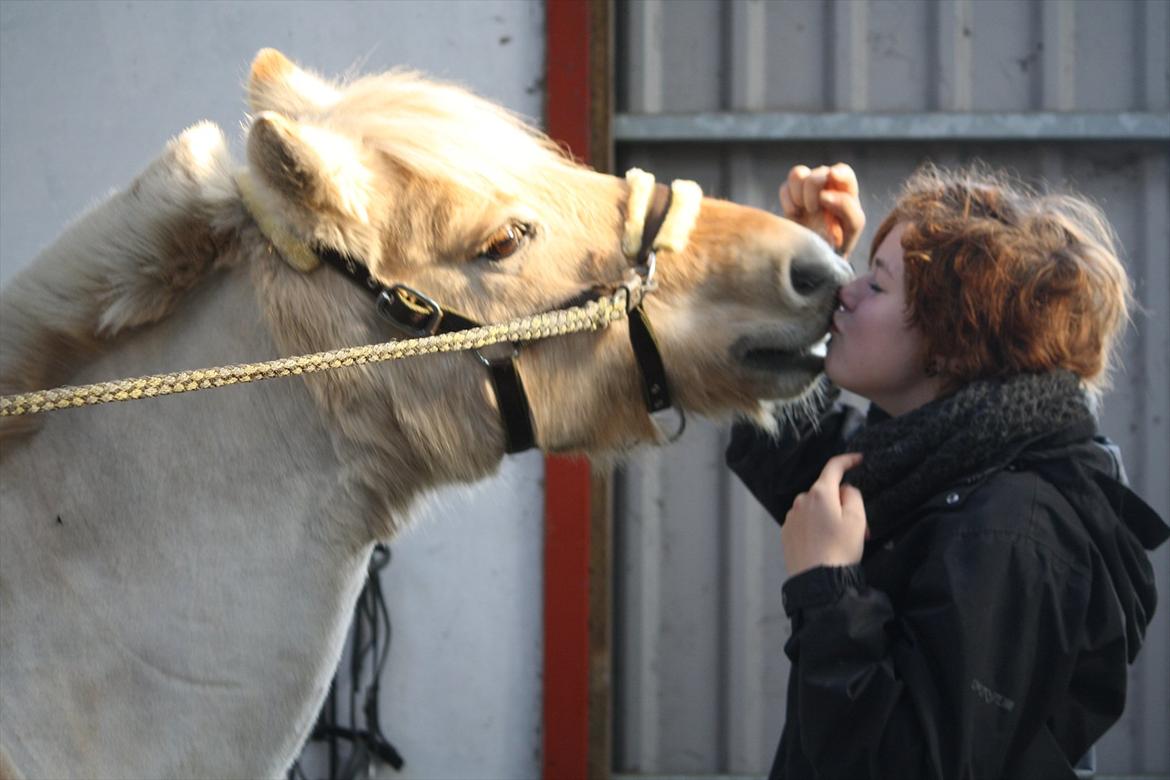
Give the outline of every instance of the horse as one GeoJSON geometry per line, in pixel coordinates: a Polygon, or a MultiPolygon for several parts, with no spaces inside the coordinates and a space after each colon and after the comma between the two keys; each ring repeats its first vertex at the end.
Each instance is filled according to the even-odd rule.
{"type": "Polygon", "coordinates": [[[306,740],[328,688],[372,548],[402,531],[415,500],[438,486],[478,481],[496,472],[506,454],[527,447],[607,459],[664,439],[647,408],[648,388],[665,383],[678,410],[713,416],[743,415],[767,425],[777,404],[797,410],[819,387],[821,365],[812,348],[824,337],[847,267],[817,234],[768,212],[672,188],[673,241],[645,251],[662,187],[589,170],[520,118],[460,87],[404,70],[329,81],[268,48],[254,57],[247,83],[246,163],[234,162],[220,128],[203,121],[182,133],[130,184],[78,218],[0,293],[0,394],[273,355],[289,356],[433,333],[438,318],[487,324],[555,309],[638,278],[644,283],[639,314],[597,330],[488,350],[433,354],[203,393],[0,419],[0,777],[282,777],[306,740]],[[648,383],[632,338],[648,322],[662,373],[648,383]]]}

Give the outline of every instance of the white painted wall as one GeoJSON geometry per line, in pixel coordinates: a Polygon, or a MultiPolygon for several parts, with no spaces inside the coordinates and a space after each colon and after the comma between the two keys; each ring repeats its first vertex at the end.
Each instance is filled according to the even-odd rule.
{"type": "MultiPolygon", "coordinates": [[[[109,190],[125,186],[171,137],[199,119],[211,119],[225,129],[242,159],[239,126],[245,109],[242,87],[252,55],[263,46],[277,47],[302,64],[327,74],[407,66],[462,83],[532,118],[542,116],[543,8],[542,0],[398,0],[394,2],[206,2],[4,2],[0,3],[0,280],[7,280],[58,234],[64,224],[109,190]]],[[[395,630],[383,692],[382,728],[408,761],[402,774],[382,769],[381,776],[413,778],[529,778],[539,774],[541,645],[542,460],[532,453],[506,461],[499,477],[469,489],[445,491],[423,510],[417,528],[393,544],[394,557],[384,579],[395,630]]],[[[240,361],[269,357],[241,354],[240,361]]]]}

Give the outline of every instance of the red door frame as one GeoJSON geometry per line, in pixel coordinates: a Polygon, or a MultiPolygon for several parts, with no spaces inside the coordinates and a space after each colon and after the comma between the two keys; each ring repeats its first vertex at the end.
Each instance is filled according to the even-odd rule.
{"type": "MultiPolygon", "coordinates": [[[[591,522],[594,510],[609,511],[604,507],[591,507],[591,495],[605,494],[592,488],[589,460],[549,455],[545,461],[545,495],[543,709],[542,773],[544,780],[585,780],[590,770],[590,567],[591,541],[591,522]]],[[[596,128],[608,126],[608,95],[608,83],[598,81],[598,73],[608,74],[608,55],[607,32],[609,0],[546,0],[546,130],[551,137],[566,146],[575,157],[601,170],[608,169],[608,131],[600,132],[596,128]]],[[[608,777],[610,767],[594,767],[593,771],[608,777]]],[[[608,717],[594,721],[608,727],[608,717]]]]}

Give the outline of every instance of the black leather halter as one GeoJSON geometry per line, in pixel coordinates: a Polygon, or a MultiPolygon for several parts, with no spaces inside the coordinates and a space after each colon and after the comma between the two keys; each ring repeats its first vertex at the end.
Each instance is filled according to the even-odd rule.
{"type": "MultiPolygon", "coordinates": [[[[418,338],[482,327],[480,323],[439,303],[418,290],[402,284],[384,285],[373,277],[365,264],[335,250],[314,250],[318,258],[374,297],[377,312],[405,337],[418,338]]],[[[475,350],[477,357],[488,369],[504,428],[506,454],[521,452],[536,446],[530,405],[515,363],[520,347],[519,343],[502,343],[475,350]]],[[[657,413],[672,409],[673,404],[664,364],[649,320],[640,302],[629,310],[629,337],[642,382],[644,399],[648,412],[658,421],[657,413]]],[[[658,183],[644,222],[642,245],[634,259],[634,268],[648,289],[652,289],[655,270],[654,242],[670,208],[671,189],[658,183]]],[[[596,286],[555,309],[579,305],[616,292],[620,285],[596,286]]],[[[681,435],[686,423],[681,411],[676,409],[679,422],[676,430],[665,434],[671,441],[681,435]]]]}

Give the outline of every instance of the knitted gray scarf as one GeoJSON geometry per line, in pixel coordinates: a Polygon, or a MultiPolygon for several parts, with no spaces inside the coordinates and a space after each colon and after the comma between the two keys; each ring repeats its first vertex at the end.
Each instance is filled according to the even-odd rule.
{"type": "Polygon", "coordinates": [[[1025,374],[1003,379],[982,380],[971,383],[952,395],[940,398],[904,415],[869,424],[849,442],[847,449],[865,454],[864,462],[850,473],[847,481],[857,486],[864,496],[869,526],[877,533],[901,522],[905,515],[941,490],[966,478],[977,478],[980,474],[1005,465],[1031,442],[1093,419],[1084,393],[1076,376],[1064,371],[1041,374],[1025,374]]]}

